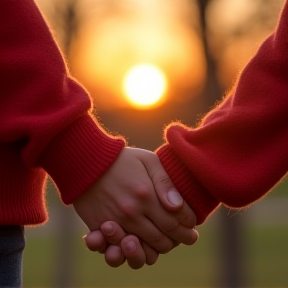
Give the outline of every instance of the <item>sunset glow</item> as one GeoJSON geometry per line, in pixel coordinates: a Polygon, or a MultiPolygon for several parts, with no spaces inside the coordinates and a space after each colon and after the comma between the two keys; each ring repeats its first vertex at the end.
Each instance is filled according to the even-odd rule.
{"type": "Polygon", "coordinates": [[[154,108],[172,100],[179,102],[185,101],[186,97],[192,97],[200,91],[205,78],[206,65],[201,42],[196,32],[182,19],[185,14],[190,19],[194,19],[190,4],[188,5],[188,0],[170,1],[163,0],[155,1],[138,0],[126,1],[115,1],[114,9],[108,9],[108,2],[103,1],[104,10],[98,10],[99,16],[91,18],[87,17],[79,31],[78,41],[70,52],[70,56],[73,60],[73,70],[78,73],[74,75],[88,90],[92,95],[99,109],[110,109],[132,107],[138,109],[154,108]],[[187,94],[179,91],[193,91],[187,94]],[[140,67],[136,65],[145,65],[140,67]]]}
{"type": "Polygon", "coordinates": [[[140,108],[147,108],[157,103],[164,94],[167,86],[166,79],[162,71],[152,65],[143,64],[141,65],[137,65],[130,69],[125,76],[123,86],[125,95],[127,96],[129,101],[131,104],[140,108]]]}

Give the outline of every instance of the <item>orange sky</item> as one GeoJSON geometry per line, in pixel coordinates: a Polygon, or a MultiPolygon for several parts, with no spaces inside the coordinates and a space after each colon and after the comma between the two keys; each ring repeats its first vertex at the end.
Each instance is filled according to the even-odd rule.
{"type": "MultiPolygon", "coordinates": [[[[80,36],[74,48],[72,56],[74,69],[77,73],[77,78],[91,91],[97,93],[97,105],[103,108],[113,105],[122,107],[129,105],[124,96],[122,87],[125,75],[133,66],[144,63],[156,66],[164,73],[168,84],[167,97],[181,97],[181,92],[177,95],[175,91],[188,88],[198,92],[205,75],[205,64],[201,44],[196,34],[181,17],[183,7],[187,8],[187,1],[180,0],[174,1],[156,1],[138,0],[133,7],[124,5],[116,8],[102,17],[91,17],[84,24],[81,30],[80,36]],[[99,94],[107,96],[100,97],[99,94]]],[[[188,13],[193,14],[192,10],[188,13]]]]}
{"type": "MultiPolygon", "coordinates": [[[[198,15],[192,0],[123,0],[119,1],[111,0],[82,0],[77,2],[81,23],[69,57],[70,66],[74,75],[95,97],[95,103],[98,109],[107,109],[121,107],[126,107],[131,104],[124,95],[123,86],[125,75],[134,65],[147,64],[155,66],[163,72],[167,81],[166,92],[162,100],[185,101],[186,97],[192,97],[200,92],[205,79],[206,67],[202,46],[197,33],[198,15]]],[[[234,37],[234,30],[244,25],[259,14],[259,0],[219,0],[213,1],[208,10],[207,16],[209,31],[212,35],[209,43],[218,65],[219,78],[224,87],[230,87],[238,72],[255,52],[262,41],[274,28],[280,8],[284,0],[274,0],[271,10],[271,24],[265,26],[261,25],[255,25],[247,30],[242,36],[234,37]]],[[[37,0],[40,7],[55,28],[54,32],[60,41],[64,31],[60,27],[61,17],[53,12],[63,9],[65,1],[37,0]],[[52,17],[54,13],[54,21],[52,17]]]]}

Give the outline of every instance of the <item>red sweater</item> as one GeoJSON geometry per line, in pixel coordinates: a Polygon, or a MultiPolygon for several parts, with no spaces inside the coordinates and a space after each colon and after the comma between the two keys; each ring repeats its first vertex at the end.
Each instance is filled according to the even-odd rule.
{"type": "MultiPolygon", "coordinates": [[[[1,89],[0,100],[0,225],[17,224],[35,224],[43,222],[47,219],[43,189],[47,172],[58,186],[63,201],[69,205],[106,171],[124,146],[124,140],[114,138],[103,132],[90,114],[91,102],[85,90],[68,74],[61,55],[44,21],[32,0],[0,0],[0,85],[1,89]]],[[[264,42],[256,56],[250,61],[242,73],[235,92],[204,118],[201,125],[197,129],[192,129],[178,123],[172,123],[166,130],[166,142],[157,152],[161,161],[174,183],[190,206],[196,211],[199,225],[221,203],[231,207],[243,207],[257,200],[267,193],[288,171],[288,59],[288,14],[288,6],[287,2],[276,32],[264,42]]]]}
{"type": "Polygon", "coordinates": [[[242,72],[234,92],[230,95],[216,108],[205,117],[199,127],[192,129],[178,123],[172,123],[166,130],[166,143],[157,152],[163,165],[184,198],[197,214],[199,225],[210,215],[221,202],[229,207],[240,208],[250,204],[257,200],[267,193],[288,171],[288,4],[287,0],[275,33],[264,42],[255,56],[248,64],[242,72]]]}
{"type": "Polygon", "coordinates": [[[63,201],[67,204],[71,203],[99,178],[113,162],[120,152],[125,144],[122,138],[115,138],[103,132],[90,114],[91,106],[90,98],[83,87],[69,76],[62,57],[41,14],[32,0],[0,0],[0,85],[1,89],[0,100],[0,225],[38,224],[44,222],[47,218],[43,189],[47,172],[58,186],[63,201]]]}

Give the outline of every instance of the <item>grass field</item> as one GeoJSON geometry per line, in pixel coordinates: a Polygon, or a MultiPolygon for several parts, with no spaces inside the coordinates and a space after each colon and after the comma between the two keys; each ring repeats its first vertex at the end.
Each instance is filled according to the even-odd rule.
{"type": "MultiPolygon", "coordinates": [[[[151,267],[145,267],[136,271],[131,269],[126,265],[116,269],[108,267],[105,263],[102,255],[90,252],[85,249],[79,233],[67,238],[67,243],[73,245],[68,257],[67,262],[59,261],[61,252],[57,246],[57,233],[33,234],[27,233],[27,244],[24,257],[24,287],[44,287],[64,287],[63,283],[57,285],[64,266],[70,268],[68,278],[70,282],[67,287],[100,287],[104,288],[139,287],[154,287],[177,288],[192,287],[202,288],[223,287],[219,281],[222,267],[223,252],[220,248],[220,236],[219,221],[209,221],[204,225],[199,227],[200,237],[199,241],[192,247],[181,246],[166,255],[161,255],[157,263],[151,267]]],[[[288,287],[288,221],[279,224],[276,217],[275,223],[265,225],[265,219],[273,218],[279,211],[275,206],[274,210],[270,209],[262,211],[264,222],[260,225],[251,222],[245,215],[241,215],[244,225],[241,225],[242,244],[243,248],[241,252],[244,270],[245,288],[267,287],[276,288],[288,287]]],[[[287,180],[276,188],[275,192],[268,196],[264,201],[279,197],[280,201],[288,198],[283,196],[283,189],[287,190],[287,180]]],[[[281,213],[277,219],[287,218],[288,213],[281,213]]],[[[210,218],[217,219],[217,215],[210,218]]]]}
{"type": "MultiPolygon", "coordinates": [[[[105,264],[102,256],[87,251],[80,240],[75,242],[71,257],[73,262],[69,277],[74,287],[174,287],[221,287],[218,276],[221,262],[221,256],[217,247],[217,233],[214,228],[210,227],[205,229],[200,229],[201,239],[194,247],[179,247],[167,255],[161,255],[158,263],[154,266],[135,271],[126,266],[115,269],[109,267],[105,264]]],[[[242,251],[245,268],[245,277],[247,281],[247,287],[288,287],[288,253],[287,248],[288,238],[287,227],[263,228],[245,228],[245,243],[246,251],[242,251]]],[[[38,237],[34,239],[28,239],[24,265],[24,279],[25,287],[56,287],[56,278],[59,273],[59,268],[57,264],[57,247],[54,239],[38,237]]]]}

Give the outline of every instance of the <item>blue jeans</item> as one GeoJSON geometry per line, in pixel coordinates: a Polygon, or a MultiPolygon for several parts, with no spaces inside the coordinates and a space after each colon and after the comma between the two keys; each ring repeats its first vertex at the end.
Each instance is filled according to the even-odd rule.
{"type": "Polygon", "coordinates": [[[21,287],[22,283],[22,258],[23,252],[25,245],[24,230],[24,226],[0,226],[0,287],[21,287]]]}

